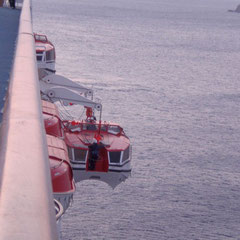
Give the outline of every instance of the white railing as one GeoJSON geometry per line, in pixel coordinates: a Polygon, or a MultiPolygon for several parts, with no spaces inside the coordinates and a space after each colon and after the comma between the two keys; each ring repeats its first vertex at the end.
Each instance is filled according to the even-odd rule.
{"type": "Polygon", "coordinates": [[[50,171],[46,139],[42,116],[38,77],[33,33],[32,28],[30,0],[25,0],[23,4],[20,20],[19,30],[15,56],[10,81],[9,88],[4,108],[3,118],[0,131],[0,240],[58,240],[54,207],[50,171]]]}

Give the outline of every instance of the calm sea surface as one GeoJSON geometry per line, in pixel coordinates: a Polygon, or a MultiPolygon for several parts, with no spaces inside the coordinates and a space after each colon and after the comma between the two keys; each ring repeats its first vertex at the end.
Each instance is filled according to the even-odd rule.
{"type": "Polygon", "coordinates": [[[71,240],[88,239],[127,239],[131,240],[144,239],[214,239],[218,240],[233,239],[240,239],[240,84],[239,73],[240,51],[240,14],[228,13],[227,9],[235,9],[240,0],[67,0],[33,0],[34,31],[46,34],[56,47],[57,55],[57,72],[93,88],[103,104],[103,119],[118,122],[124,127],[133,144],[133,176],[113,190],[105,183],[93,181],[78,182],[73,204],[64,216],[62,224],[62,238],[71,240]]]}

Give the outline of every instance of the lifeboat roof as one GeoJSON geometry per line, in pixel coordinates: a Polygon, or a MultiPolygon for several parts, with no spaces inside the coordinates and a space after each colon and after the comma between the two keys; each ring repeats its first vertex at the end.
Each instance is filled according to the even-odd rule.
{"type": "Polygon", "coordinates": [[[47,101],[42,100],[42,109],[43,113],[60,118],[59,113],[57,106],[53,103],[51,103],[47,101]]]}
{"type": "Polygon", "coordinates": [[[49,135],[47,135],[47,139],[48,149],[49,157],[55,158],[57,159],[64,160],[69,162],[68,153],[66,145],[64,141],[56,137],[49,135]]]}
{"type": "Polygon", "coordinates": [[[46,101],[42,101],[42,108],[44,121],[46,133],[50,135],[61,137],[63,137],[63,132],[61,126],[61,119],[60,119],[58,110],[56,105],[52,103],[46,101]]]}
{"type": "Polygon", "coordinates": [[[48,40],[46,35],[43,35],[34,33],[35,43],[36,51],[38,52],[49,51],[55,49],[53,44],[48,40]]]}
{"type": "MultiPolygon", "coordinates": [[[[71,124],[68,128],[65,128],[65,141],[68,146],[74,148],[88,148],[89,145],[92,144],[94,138],[95,138],[99,131],[99,123],[97,122],[93,124],[90,124],[86,122],[82,122],[78,123],[75,123],[73,127],[71,124]]],[[[108,151],[114,151],[125,150],[130,144],[130,142],[129,138],[125,135],[122,129],[119,125],[110,123],[102,123],[101,125],[101,129],[100,134],[101,138],[100,142],[102,142],[105,146],[108,151]]]]}

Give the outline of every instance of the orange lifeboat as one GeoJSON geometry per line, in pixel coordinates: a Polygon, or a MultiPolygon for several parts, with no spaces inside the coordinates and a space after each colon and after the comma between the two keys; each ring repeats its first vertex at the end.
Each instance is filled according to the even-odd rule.
{"type": "Polygon", "coordinates": [[[60,118],[57,107],[55,104],[44,101],[42,101],[45,127],[46,133],[63,139],[67,147],[68,156],[73,170],[74,178],[76,182],[89,179],[94,179],[106,182],[109,185],[114,188],[119,184],[127,179],[131,174],[131,146],[129,138],[126,135],[121,127],[117,124],[96,121],[92,115],[92,112],[86,107],[87,116],[87,120],[77,121],[70,121],[66,120],[62,121],[60,118]]]}
{"type": "Polygon", "coordinates": [[[48,74],[54,73],[56,72],[55,67],[56,56],[55,49],[54,45],[49,41],[46,35],[42,35],[40,34],[34,33],[35,45],[36,52],[36,56],[40,77],[43,77],[48,74]],[[45,74],[43,73],[44,71],[45,73],[45,74]]]}
{"type": "Polygon", "coordinates": [[[62,205],[64,209],[65,212],[67,208],[68,208],[72,200],[73,194],[75,191],[75,185],[73,177],[72,169],[69,160],[66,146],[64,142],[64,141],[56,137],[49,135],[47,135],[47,140],[49,157],[50,163],[52,183],[54,198],[59,201],[62,205]]]}
{"type": "Polygon", "coordinates": [[[97,121],[83,121],[79,122],[63,121],[64,127],[65,142],[68,148],[69,156],[74,174],[74,177],[77,182],[82,180],[91,179],[101,180],[107,183],[113,188],[123,181],[131,175],[131,146],[129,138],[125,134],[122,128],[118,124],[106,123],[108,122],[101,123],[97,121]]]}

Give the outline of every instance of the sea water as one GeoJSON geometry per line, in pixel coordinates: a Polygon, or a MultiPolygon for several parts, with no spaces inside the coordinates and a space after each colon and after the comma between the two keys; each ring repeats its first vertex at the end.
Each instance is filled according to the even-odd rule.
{"type": "MultiPolygon", "coordinates": [[[[127,239],[131,240],[144,239],[240,239],[240,88],[239,73],[240,51],[240,14],[226,12],[230,9],[235,9],[239,0],[61,0],[33,0],[34,31],[46,34],[56,47],[57,59],[56,69],[58,73],[93,88],[95,95],[101,99],[103,106],[103,119],[120,123],[130,138],[133,146],[132,161],[132,176],[113,190],[104,183],[95,181],[78,182],[73,204],[65,214],[62,224],[62,238],[71,240],[86,239],[127,239]]],[[[82,111],[78,111],[77,115],[81,116],[82,111]]]]}

